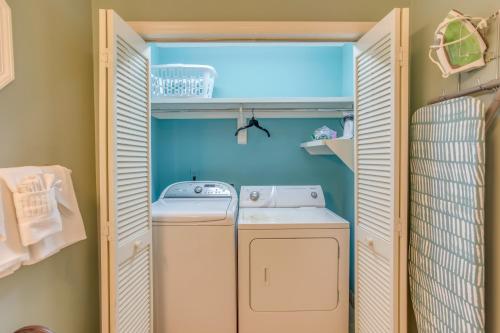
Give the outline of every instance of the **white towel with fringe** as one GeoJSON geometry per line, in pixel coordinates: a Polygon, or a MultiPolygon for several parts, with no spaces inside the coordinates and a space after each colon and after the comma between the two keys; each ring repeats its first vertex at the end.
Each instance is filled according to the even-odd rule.
{"type": "Polygon", "coordinates": [[[54,174],[44,174],[41,168],[37,167],[18,167],[14,168],[6,168],[0,169],[0,176],[6,183],[13,195],[13,200],[15,208],[20,236],[23,245],[26,246],[34,244],[46,237],[62,230],[62,220],[57,206],[56,195],[57,187],[60,181],[56,181],[54,174]]]}
{"type": "Polygon", "coordinates": [[[62,249],[86,238],[86,234],[82,217],[79,208],[76,196],[74,190],[71,175],[71,170],[61,166],[56,165],[54,166],[46,166],[40,167],[44,173],[51,173],[55,175],[58,180],[61,180],[60,190],[56,192],[56,198],[58,203],[59,211],[61,215],[63,227],[61,231],[47,237],[29,247],[30,258],[23,264],[28,265],[36,263],[58,252],[62,249]]]}
{"type": "MultiPolygon", "coordinates": [[[[62,249],[81,240],[87,239],[83,222],[73,187],[70,170],[61,166],[30,167],[22,167],[22,173],[15,173],[17,177],[7,177],[10,181],[10,185],[0,176],[0,190],[3,211],[0,217],[0,221],[4,221],[6,233],[6,240],[0,243],[0,278],[12,273],[22,265],[30,265],[38,262],[58,252],[62,249]],[[11,188],[16,188],[14,178],[19,182],[26,174],[37,175],[50,174],[54,176],[54,182],[59,182],[58,189],[54,193],[62,223],[62,228],[58,231],[45,236],[37,242],[27,246],[23,246],[21,239],[17,213],[14,202],[14,194],[11,188]]],[[[0,175],[5,174],[6,169],[0,169],[0,175]]],[[[12,175],[11,169],[7,174],[12,175]]]]}
{"type": "Polygon", "coordinates": [[[29,259],[29,249],[21,244],[14,205],[11,192],[5,182],[0,178],[0,199],[3,208],[1,212],[0,220],[3,220],[5,239],[0,242],[0,278],[7,276],[19,269],[24,262],[29,259]]]}
{"type": "Polygon", "coordinates": [[[16,209],[16,213],[22,244],[26,246],[34,244],[38,242],[46,237],[62,230],[62,222],[57,203],[56,194],[61,181],[56,179],[54,174],[48,173],[38,173],[25,176],[17,183],[13,194],[14,204],[16,209]]]}

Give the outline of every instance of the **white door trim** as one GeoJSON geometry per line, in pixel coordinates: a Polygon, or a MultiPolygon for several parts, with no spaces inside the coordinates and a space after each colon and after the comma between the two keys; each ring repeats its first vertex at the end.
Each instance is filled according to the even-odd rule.
{"type": "Polygon", "coordinates": [[[374,26],[376,22],[324,22],[285,21],[281,22],[267,21],[229,21],[225,22],[217,21],[210,22],[202,21],[185,22],[181,21],[131,21],[127,23],[147,41],[153,42],[210,41],[325,41],[352,42],[356,41],[374,26]]]}

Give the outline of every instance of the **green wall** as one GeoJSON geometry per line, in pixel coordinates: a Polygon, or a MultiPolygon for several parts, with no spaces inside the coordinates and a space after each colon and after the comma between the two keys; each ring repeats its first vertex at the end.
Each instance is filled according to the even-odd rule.
{"type": "MultiPolygon", "coordinates": [[[[444,89],[448,94],[457,90],[457,75],[446,79],[442,79],[438,70],[427,58],[428,48],[432,41],[435,28],[453,7],[469,15],[476,16],[488,16],[500,8],[499,0],[478,0],[474,1],[458,0],[412,0],[411,7],[411,109],[415,110],[433,98],[441,95],[444,89]]],[[[500,196],[500,125],[497,121],[487,136],[486,195],[486,223],[485,227],[486,243],[486,303],[487,311],[486,318],[487,332],[500,332],[500,321],[498,314],[500,307],[500,290],[498,286],[500,279],[500,227],[500,205],[498,205],[500,196]]],[[[469,75],[463,75],[462,83],[464,87],[468,85],[475,85],[476,75],[483,82],[495,78],[496,74],[495,64],[475,74],[469,75]]],[[[411,331],[417,332],[413,325],[411,331]]],[[[492,98],[491,94],[484,99],[492,98]]]]}
{"type": "Polygon", "coordinates": [[[239,20],[246,21],[285,21],[290,20],[303,21],[373,21],[381,19],[391,9],[397,7],[409,7],[410,0],[353,0],[349,1],[339,0],[256,0],[214,0],[210,1],[196,0],[184,0],[180,1],[172,0],[92,0],[92,8],[94,12],[99,8],[113,8],[126,20],[163,21],[167,20],[176,21],[189,21],[204,20],[209,21],[226,20],[235,21],[239,20]]]}
{"type": "Polygon", "coordinates": [[[84,220],[88,238],[33,266],[25,266],[14,274],[0,280],[0,332],[9,333],[27,324],[46,324],[58,333],[98,333],[98,276],[96,230],[96,211],[92,74],[91,14],[89,1],[83,0],[6,0],[12,10],[13,22],[16,80],[0,91],[0,167],[46,164],[61,164],[73,170],[73,178],[77,196],[84,220]]]}

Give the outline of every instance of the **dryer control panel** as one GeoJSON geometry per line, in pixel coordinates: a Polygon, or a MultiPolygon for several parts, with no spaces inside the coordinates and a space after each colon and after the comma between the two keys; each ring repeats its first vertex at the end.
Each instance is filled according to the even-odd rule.
{"type": "Polygon", "coordinates": [[[162,194],[160,198],[197,198],[232,197],[231,185],[225,183],[217,182],[193,181],[191,182],[182,182],[173,184],[166,188],[162,194]]]}
{"type": "Polygon", "coordinates": [[[323,192],[321,186],[317,185],[300,185],[298,186],[242,186],[240,192],[240,207],[271,208],[284,208],[307,207],[314,207],[325,208],[325,201],[323,192]]]}

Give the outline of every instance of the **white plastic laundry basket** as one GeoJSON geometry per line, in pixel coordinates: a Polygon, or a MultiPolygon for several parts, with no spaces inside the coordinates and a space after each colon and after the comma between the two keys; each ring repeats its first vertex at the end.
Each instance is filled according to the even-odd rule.
{"type": "Polygon", "coordinates": [[[151,67],[151,81],[152,95],[155,97],[192,97],[211,98],[212,96],[216,72],[214,68],[210,66],[202,65],[168,64],[166,65],[155,65],[151,67]]]}

